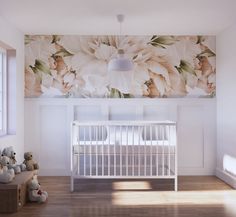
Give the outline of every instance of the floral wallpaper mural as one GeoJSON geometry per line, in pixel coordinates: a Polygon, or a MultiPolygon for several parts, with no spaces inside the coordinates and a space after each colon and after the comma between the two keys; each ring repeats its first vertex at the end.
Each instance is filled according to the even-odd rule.
{"type": "Polygon", "coordinates": [[[119,98],[146,97],[211,97],[215,96],[216,84],[215,82],[216,72],[215,36],[160,36],[156,35],[148,36],[81,36],[77,35],[73,36],[67,35],[25,35],[25,97],[105,97],[110,98],[114,97],[119,98]],[[107,67],[109,60],[117,56],[117,52],[118,48],[122,48],[128,58],[132,59],[134,64],[134,69],[130,72],[118,72],[114,73],[108,72],[107,67]],[[119,85],[114,85],[114,80],[119,85]]]}

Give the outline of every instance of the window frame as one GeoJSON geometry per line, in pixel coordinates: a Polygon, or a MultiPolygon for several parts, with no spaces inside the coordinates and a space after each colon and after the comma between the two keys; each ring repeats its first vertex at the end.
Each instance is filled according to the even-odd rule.
{"type": "Polygon", "coordinates": [[[1,80],[0,82],[2,82],[2,86],[2,90],[0,90],[0,94],[2,95],[2,113],[0,114],[2,117],[2,127],[0,127],[0,136],[3,136],[7,134],[7,51],[4,49],[0,47],[0,51],[1,55],[0,56],[0,60],[2,63],[1,72],[2,70],[2,81],[1,80]]]}

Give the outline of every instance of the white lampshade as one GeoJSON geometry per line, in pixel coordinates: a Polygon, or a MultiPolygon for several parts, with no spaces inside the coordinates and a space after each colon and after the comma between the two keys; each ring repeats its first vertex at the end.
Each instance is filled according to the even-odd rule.
{"type": "Polygon", "coordinates": [[[110,87],[113,88],[117,89],[121,92],[126,94],[130,93],[131,86],[133,74],[133,62],[127,58],[124,57],[124,51],[121,49],[119,49],[117,58],[111,59],[109,63],[108,64],[109,79],[110,83],[110,87]]]}
{"type": "Polygon", "coordinates": [[[121,49],[118,50],[118,55],[117,57],[110,60],[108,64],[108,71],[131,71],[133,68],[133,62],[129,59],[124,57],[124,51],[121,49]]]}

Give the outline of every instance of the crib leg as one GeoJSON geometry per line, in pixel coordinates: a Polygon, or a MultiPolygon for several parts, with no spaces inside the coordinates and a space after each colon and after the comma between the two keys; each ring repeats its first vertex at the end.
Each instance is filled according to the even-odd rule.
{"type": "Polygon", "coordinates": [[[178,179],[176,175],[175,180],[174,186],[175,185],[174,187],[175,191],[178,191],[178,180],[176,179],[178,179]]]}
{"type": "Polygon", "coordinates": [[[74,178],[72,174],[71,176],[71,192],[75,191],[74,190],[74,178]]]}

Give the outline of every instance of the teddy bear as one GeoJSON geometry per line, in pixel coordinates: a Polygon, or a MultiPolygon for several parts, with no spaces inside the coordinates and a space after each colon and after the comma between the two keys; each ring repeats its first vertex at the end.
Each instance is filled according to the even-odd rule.
{"type": "Polygon", "coordinates": [[[12,146],[4,148],[2,152],[2,156],[6,156],[10,158],[10,161],[8,167],[10,170],[11,168],[14,169],[15,174],[17,174],[22,173],[20,172],[26,170],[26,166],[24,164],[18,165],[16,164],[17,160],[16,162],[16,156],[15,158],[16,153],[14,151],[12,146]]]}
{"type": "Polygon", "coordinates": [[[13,169],[8,169],[8,165],[10,164],[10,159],[6,156],[1,156],[0,159],[0,166],[1,164],[0,171],[0,183],[7,183],[11,182],[14,178],[15,177],[15,173],[13,169]]]}
{"type": "Polygon", "coordinates": [[[39,168],[38,164],[33,160],[33,156],[32,152],[28,152],[24,153],[24,159],[25,159],[23,163],[24,164],[26,165],[26,169],[30,171],[34,170],[38,170],[39,168]]]}
{"type": "Polygon", "coordinates": [[[35,175],[29,183],[28,186],[28,190],[29,200],[32,202],[37,202],[41,203],[46,202],[46,201],[48,197],[48,193],[45,191],[41,190],[41,187],[37,179],[37,175],[36,177],[35,175]]]}

